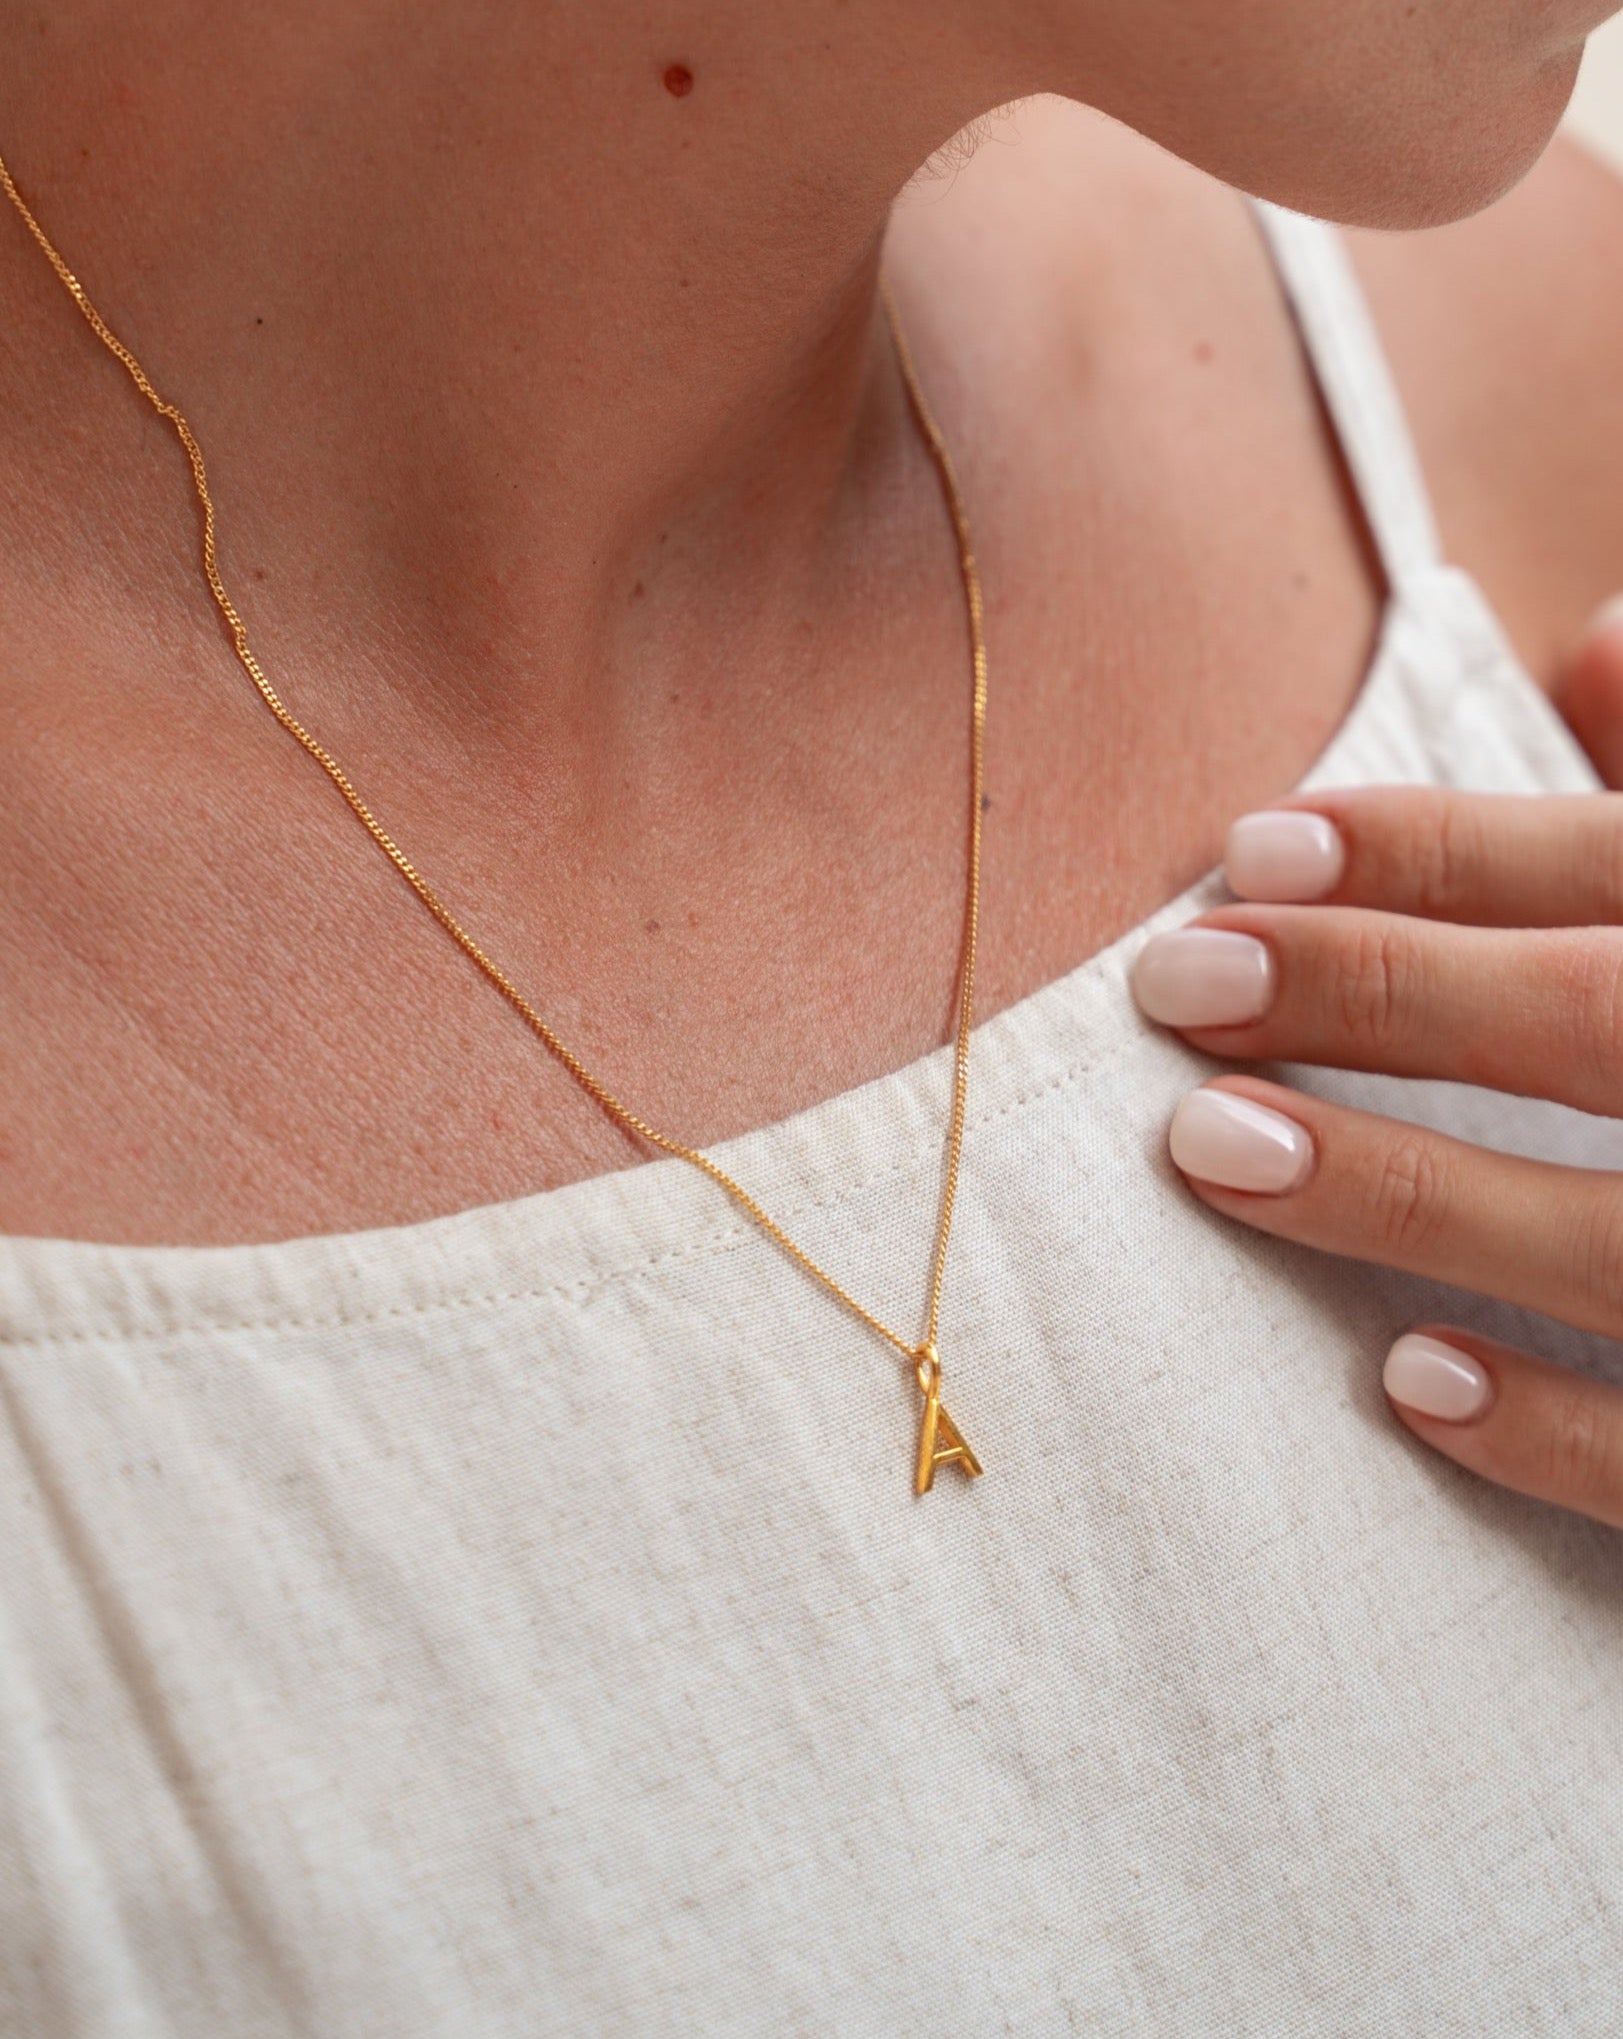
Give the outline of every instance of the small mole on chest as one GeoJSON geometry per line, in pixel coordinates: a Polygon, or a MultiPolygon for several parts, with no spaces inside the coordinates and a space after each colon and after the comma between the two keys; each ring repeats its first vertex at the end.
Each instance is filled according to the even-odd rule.
{"type": "Polygon", "coordinates": [[[668,93],[675,97],[685,97],[692,91],[694,83],[693,72],[684,64],[672,64],[663,72],[663,84],[668,93]]]}

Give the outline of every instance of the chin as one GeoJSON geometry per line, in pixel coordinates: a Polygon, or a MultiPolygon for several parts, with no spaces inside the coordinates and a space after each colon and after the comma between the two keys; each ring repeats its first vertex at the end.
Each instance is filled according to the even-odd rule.
{"type": "Polygon", "coordinates": [[[1516,90],[1442,104],[1408,103],[1381,118],[1362,119],[1354,131],[1341,130],[1314,155],[1262,163],[1233,180],[1276,202],[1347,225],[1403,230],[1440,226],[1476,213],[1500,198],[1534,166],[1556,131],[1576,82],[1582,48],[1545,64],[1531,81],[1519,80],[1516,90]]]}
{"type": "Polygon", "coordinates": [[[1093,101],[1196,166],[1259,197],[1342,224],[1390,229],[1426,228],[1461,219],[1492,204],[1532,168],[1556,131],[1576,81],[1584,49],[1581,32],[1539,49],[1499,47],[1486,59],[1465,38],[1416,50],[1365,35],[1344,46],[1286,47],[1274,64],[1256,49],[1235,69],[1244,83],[1226,97],[1168,89],[1164,75],[1147,72],[1118,102],[1093,101]]]}

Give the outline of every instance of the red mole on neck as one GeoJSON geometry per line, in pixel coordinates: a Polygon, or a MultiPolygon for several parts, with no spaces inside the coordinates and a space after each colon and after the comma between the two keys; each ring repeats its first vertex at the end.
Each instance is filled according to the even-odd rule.
{"type": "Polygon", "coordinates": [[[693,72],[684,64],[673,64],[663,72],[663,83],[665,88],[672,96],[683,97],[691,92],[694,83],[693,72]]]}

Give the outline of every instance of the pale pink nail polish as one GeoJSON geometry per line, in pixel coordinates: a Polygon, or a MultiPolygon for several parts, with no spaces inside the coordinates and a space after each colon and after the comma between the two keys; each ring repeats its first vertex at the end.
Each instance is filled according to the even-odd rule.
{"type": "Polygon", "coordinates": [[[1289,810],[1265,810],[1239,817],[1228,830],[1223,869],[1230,888],[1243,898],[1274,903],[1306,902],[1323,897],[1335,887],[1345,869],[1345,847],[1339,830],[1323,815],[1289,810]]]}
{"type": "Polygon", "coordinates": [[[1245,1024],[1260,1018],[1273,999],[1274,968],[1268,947],[1250,936],[1226,930],[1187,928],[1151,937],[1140,952],[1131,972],[1131,988],[1142,1011],[1151,1019],[1166,1025],[1185,1027],[1245,1024]]]}
{"type": "Polygon", "coordinates": [[[1411,1333],[1399,1338],[1389,1352],[1383,1371],[1383,1385],[1392,1400],[1421,1414],[1446,1421],[1467,1422],[1483,1414],[1492,1399],[1492,1382],[1485,1368],[1465,1351],[1425,1334],[1411,1333]]]}
{"type": "Polygon", "coordinates": [[[1169,1143],[1172,1158],[1181,1171],[1199,1180],[1234,1189],[1276,1195],[1301,1187],[1313,1167],[1313,1143],[1306,1129],[1296,1121],[1233,1092],[1203,1087],[1184,1097],[1171,1120],[1169,1143]]]}

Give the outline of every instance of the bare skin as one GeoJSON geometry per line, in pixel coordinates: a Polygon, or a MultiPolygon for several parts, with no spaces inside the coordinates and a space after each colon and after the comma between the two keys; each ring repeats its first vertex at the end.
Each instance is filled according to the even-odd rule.
{"type": "MultiPolygon", "coordinates": [[[[1026,46],[984,53],[966,27],[918,86],[861,66],[818,80],[823,43],[767,53],[806,85],[766,104],[721,28],[717,55],[639,16],[611,59],[535,9],[503,49],[434,48],[426,25],[372,69],[372,23],[352,34],[336,51],[302,22],[263,32],[227,109],[196,88],[244,32],[226,10],[177,37],[103,21],[94,62],[65,9],[46,35],[1,16],[0,147],[104,309],[192,418],[212,459],[232,576],[267,664],[427,871],[597,1071],[658,1125],[707,1144],[899,1066],[947,1038],[961,900],[967,675],[950,537],[872,312],[878,239],[893,190],[963,119],[1048,82],[1133,113],[1134,77],[1072,78],[1035,20],[1026,46]],[[661,74],[679,56],[697,82],[676,99],[661,74]]],[[[0,638],[0,1231],[146,1243],[219,1243],[411,1221],[628,1165],[639,1158],[460,959],[246,687],[208,609],[179,454],[87,332],[17,225],[0,220],[0,463],[9,503],[0,638]]],[[[1368,661],[1381,598],[1269,269],[1238,200],[1097,115],[1029,105],[960,172],[904,199],[886,257],[966,484],[988,588],[994,684],[982,1012],[1064,973],[1214,860],[1226,821],[1291,786],[1345,713],[1368,661]]],[[[1484,218],[1419,241],[1358,240],[1459,562],[1479,572],[1538,671],[1622,575],[1622,193],[1597,171],[1558,154],[1484,218]]],[[[1480,160],[1457,153],[1433,210],[1487,199],[1537,146],[1563,71],[1549,56],[1480,160]]],[[[1284,198],[1324,198],[1235,133],[1202,137],[1169,105],[1160,131],[1284,198]]],[[[1353,162],[1342,210],[1398,219],[1402,195],[1353,162]]]]}

